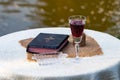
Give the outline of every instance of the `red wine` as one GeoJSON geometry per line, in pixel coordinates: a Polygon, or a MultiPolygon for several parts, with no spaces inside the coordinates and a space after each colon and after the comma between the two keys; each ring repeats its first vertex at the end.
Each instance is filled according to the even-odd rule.
{"type": "Polygon", "coordinates": [[[72,21],[70,24],[71,30],[73,37],[80,37],[82,35],[84,28],[84,23],[83,25],[82,21],[72,21]]]}

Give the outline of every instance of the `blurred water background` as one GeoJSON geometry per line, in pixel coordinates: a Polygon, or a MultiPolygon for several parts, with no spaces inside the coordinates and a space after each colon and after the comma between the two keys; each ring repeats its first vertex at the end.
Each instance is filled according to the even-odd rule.
{"type": "Polygon", "coordinates": [[[35,28],[50,27],[59,27],[63,26],[64,27],[69,27],[68,24],[68,17],[72,15],[77,15],[79,14],[87,16],[87,26],[84,28],[89,29],[91,29],[108,33],[116,37],[120,38],[120,0],[0,0],[0,36],[2,36],[9,33],[18,31],[23,30],[35,28]]]}

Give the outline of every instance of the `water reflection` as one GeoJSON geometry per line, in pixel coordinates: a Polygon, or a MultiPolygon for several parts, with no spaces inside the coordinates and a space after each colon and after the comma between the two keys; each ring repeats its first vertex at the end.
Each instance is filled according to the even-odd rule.
{"type": "MultiPolygon", "coordinates": [[[[47,27],[54,26],[52,27],[61,26],[69,26],[67,25],[68,23],[67,19],[70,15],[74,15],[81,14],[87,16],[89,19],[88,23],[86,27],[86,28],[100,31],[107,32],[115,36],[120,36],[115,34],[120,34],[120,0],[91,0],[93,1],[89,0],[0,0],[0,13],[1,11],[2,15],[0,15],[0,21],[3,21],[4,23],[4,19],[3,17],[9,16],[14,17],[15,20],[19,22],[17,25],[15,24],[11,26],[19,26],[19,29],[24,29],[40,27],[47,27]],[[117,33],[114,32],[118,31],[117,32],[117,33]]],[[[8,24],[11,19],[12,18],[7,17],[8,22],[6,22],[9,26],[12,24],[8,24]]],[[[17,27],[7,27],[9,28],[13,28],[18,31],[17,27]]],[[[1,25],[0,23],[0,27],[1,29],[1,25]]]]}

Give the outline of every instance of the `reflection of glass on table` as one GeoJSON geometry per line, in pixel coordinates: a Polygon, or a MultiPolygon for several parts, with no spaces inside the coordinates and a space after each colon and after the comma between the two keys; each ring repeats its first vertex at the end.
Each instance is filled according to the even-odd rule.
{"type": "Polygon", "coordinates": [[[46,55],[38,54],[34,54],[34,56],[32,58],[36,60],[40,66],[47,65],[61,64],[62,64],[67,56],[67,54],[62,52],[58,52],[57,55],[46,55]]]}

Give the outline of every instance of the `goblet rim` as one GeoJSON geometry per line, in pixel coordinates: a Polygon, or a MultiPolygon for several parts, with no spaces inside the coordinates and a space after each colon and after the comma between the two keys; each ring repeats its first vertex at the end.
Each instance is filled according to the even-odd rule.
{"type": "Polygon", "coordinates": [[[69,20],[80,19],[81,20],[85,20],[86,22],[86,16],[82,15],[72,15],[68,17],[69,20]]]}

